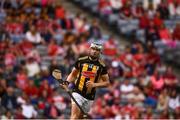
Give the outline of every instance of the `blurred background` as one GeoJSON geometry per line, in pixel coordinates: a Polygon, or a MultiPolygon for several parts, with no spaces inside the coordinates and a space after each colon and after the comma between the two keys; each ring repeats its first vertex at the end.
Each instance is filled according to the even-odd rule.
{"type": "Polygon", "coordinates": [[[56,68],[61,69],[65,79],[70,72],[74,63],[77,58],[88,54],[89,43],[92,41],[99,41],[103,43],[104,47],[102,58],[103,58],[108,68],[111,84],[108,88],[98,89],[96,99],[91,109],[90,114],[94,119],[174,119],[180,119],[180,98],[179,94],[180,80],[180,0],[1,0],[0,3],[0,119],[30,119],[34,118],[49,119],[68,119],[70,116],[70,98],[58,85],[51,75],[51,71],[56,68]]]}

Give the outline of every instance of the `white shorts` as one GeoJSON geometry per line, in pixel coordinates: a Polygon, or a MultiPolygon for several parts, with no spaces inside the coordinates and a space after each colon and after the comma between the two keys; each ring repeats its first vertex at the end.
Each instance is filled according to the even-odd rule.
{"type": "MultiPolygon", "coordinates": [[[[88,113],[90,110],[91,105],[92,107],[93,101],[94,100],[89,100],[80,95],[79,93],[73,92],[72,94],[75,99],[80,106],[84,111],[86,113],[88,113]]],[[[77,104],[72,100],[71,98],[72,104],[77,104]]]]}

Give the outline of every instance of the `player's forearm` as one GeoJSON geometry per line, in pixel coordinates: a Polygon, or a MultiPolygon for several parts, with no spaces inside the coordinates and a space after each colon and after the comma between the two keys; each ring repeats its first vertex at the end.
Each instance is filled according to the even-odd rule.
{"type": "Polygon", "coordinates": [[[77,71],[74,67],[72,71],[67,78],[67,81],[70,82],[74,82],[75,78],[76,79],[78,73],[78,69],[77,71]]]}
{"type": "Polygon", "coordinates": [[[69,82],[74,82],[75,78],[73,74],[71,73],[67,78],[66,80],[69,82]]]}
{"type": "Polygon", "coordinates": [[[106,82],[94,83],[94,86],[93,87],[97,88],[104,87],[108,87],[110,84],[108,81],[106,82]]]}

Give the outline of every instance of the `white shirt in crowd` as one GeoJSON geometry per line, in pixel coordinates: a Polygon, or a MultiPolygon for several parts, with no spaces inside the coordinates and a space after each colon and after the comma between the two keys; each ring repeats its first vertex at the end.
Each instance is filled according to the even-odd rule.
{"type": "Polygon", "coordinates": [[[32,77],[39,73],[40,72],[40,68],[38,63],[36,62],[31,62],[33,63],[28,63],[26,64],[26,68],[28,73],[28,77],[32,77]]]}
{"type": "Polygon", "coordinates": [[[133,91],[134,87],[132,84],[127,85],[123,84],[122,84],[120,88],[120,91],[123,92],[129,92],[133,91]]]}
{"type": "Polygon", "coordinates": [[[26,34],[26,39],[30,42],[35,43],[39,43],[43,40],[42,39],[40,35],[41,34],[37,32],[33,35],[29,30],[26,34]]]}
{"type": "Polygon", "coordinates": [[[161,2],[161,0],[153,0],[154,11],[155,10],[156,10],[158,6],[161,2]]]}
{"type": "Polygon", "coordinates": [[[20,95],[17,99],[17,103],[20,104],[25,104],[26,102],[25,98],[24,100],[20,95]]]}
{"type": "Polygon", "coordinates": [[[111,3],[112,8],[116,9],[120,9],[122,6],[122,0],[110,0],[110,5],[111,3]]]}
{"type": "Polygon", "coordinates": [[[178,95],[176,98],[170,98],[169,101],[168,105],[169,103],[169,108],[173,109],[173,110],[179,107],[180,107],[180,99],[178,95]]]}
{"type": "MultiPolygon", "coordinates": [[[[158,6],[161,2],[161,0],[152,0],[152,2],[154,10],[156,10],[158,6]]],[[[150,3],[149,0],[143,0],[142,3],[143,1],[143,5],[144,9],[146,9],[147,10],[149,6],[150,3]]]]}
{"type": "Polygon", "coordinates": [[[3,120],[14,120],[14,119],[11,115],[11,118],[9,118],[5,115],[1,115],[3,116],[0,116],[0,119],[3,120]]]}
{"type": "Polygon", "coordinates": [[[180,5],[176,8],[176,12],[177,16],[180,16],[180,5]]]}
{"type": "Polygon", "coordinates": [[[180,4],[178,7],[174,7],[176,6],[172,3],[170,3],[168,7],[169,9],[170,15],[173,16],[178,15],[176,16],[180,15],[180,4]]]}
{"type": "Polygon", "coordinates": [[[144,100],[145,98],[145,97],[142,93],[136,94],[132,93],[126,96],[128,97],[126,98],[130,99],[134,99],[135,101],[140,100],[144,100]]]}
{"type": "Polygon", "coordinates": [[[22,112],[23,116],[25,116],[27,118],[32,118],[37,116],[37,112],[32,105],[28,104],[30,105],[26,104],[23,104],[22,107],[22,112]]]}

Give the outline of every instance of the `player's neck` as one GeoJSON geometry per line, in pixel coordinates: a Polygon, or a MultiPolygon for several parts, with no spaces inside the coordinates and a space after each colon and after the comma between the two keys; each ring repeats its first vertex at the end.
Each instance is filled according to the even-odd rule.
{"type": "Polygon", "coordinates": [[[99,58],[93,58],[90,56],[89,55],[89,59],[93,61],[98,61],[99,58]]]}

